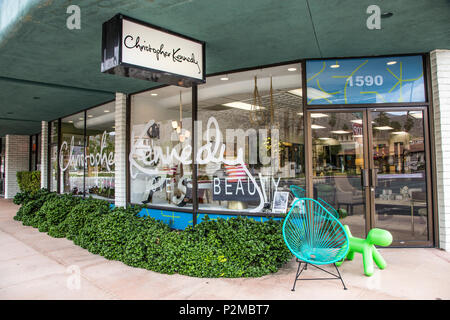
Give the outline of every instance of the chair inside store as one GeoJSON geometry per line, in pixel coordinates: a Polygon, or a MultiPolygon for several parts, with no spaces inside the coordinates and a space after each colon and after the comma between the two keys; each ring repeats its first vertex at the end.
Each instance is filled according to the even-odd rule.
{"type": "Polygon", "coordinates": [[[292,290],[294,292],[297,280],[311,280],[340,279],[345,290],[345,285],[338,269],[335,263],[343,259],[346,255],[349,249],[349,239],[342,224],[321,204],[316,200],[308,198],[298,198],[294,203],[284,221],[282,230],[285,243],[289,249],[296,257],[299,264],[292,290]],[[306,270],[309,264],[333,276],[332,278],[300,278],[301,273],[306,270]],[[334,264],[337,274],[332,273],[317,266],[327,264],[334,264]]]}
{"type": "MultiPolygon", "coordinates": [[[[319,197],[318,196],[317,200],[320,204],[326,208],[335,218],[339,219],[339,215],[338,211],[327,202],[321,198],[319,197]]],[[[294,195],[294,197],[299,199],[301,198],[305,198],[306,196],[306,190],[300,187],[291,184],[290,189],[291,191],[294,195]]]]}

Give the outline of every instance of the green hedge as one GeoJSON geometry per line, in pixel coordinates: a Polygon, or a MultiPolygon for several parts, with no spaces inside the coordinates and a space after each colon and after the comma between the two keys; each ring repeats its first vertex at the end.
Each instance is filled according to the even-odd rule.
{"type": "Polygon", "coordinates": [[[40,171],[21,171],[16,173],[16,175],[19,187],[21,192],[35,192],[39,190],[41,181],[40,180],[41,178],[40,171]]]}
{"type": "Polygon", "coordinates": [[[14,202],[22,205],[15,217],[26,225],[30,225],[54,237],[64,237],[95,254],[99,254],[108,259],[121,261],[128,265],[169,274],[177,273],[197,277],[259,277],[276,271],[293,257],[283,242],[281,227],[282,222],[271,220],[264,223],[241,217],[225,219],[210,220],[206,217],[203,222],[183,231],[171,230],[168,225],[149,217],[142,218],[137,216],[141,206],[111,209],[108,202],[92,198],[82,199],[69,195],[58,195],[43,189],[37,192],[17,195],[14,202]]]}

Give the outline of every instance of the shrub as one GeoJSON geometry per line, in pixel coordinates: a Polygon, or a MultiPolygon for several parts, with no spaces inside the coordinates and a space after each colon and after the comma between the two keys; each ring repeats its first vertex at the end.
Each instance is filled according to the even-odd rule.
{"type": "MultiPolygon", "coordinates": [[[[83,200],[71,195],[58,195],[42,192],[41,197],[25,202],[17,216],[23,218],[23,222],[36,227],[54,237],[67,237],[80,246],[95,254],[99,254],[107,258],[121,261],[128,265],[169,274],[177,273],[197,277],[258,277],[276,271],[292,257],[283,240],[281,228],[282,222],[270,220],[264,223],[242,217],[227,219],[209,220],[207,215],[202,223],[182,231],[170,229],[168,225],[149,217],[142,218],[137,216],[141,207],[116,208],[111,210],[108,202],[91,198],[83,200]]],[[[28,195],[28,200],[33,197],[28,195]]]]}
{"type": "Polygon", "coordinates": [[[75,241],[84,227],[86,223],[91,224],[93,219],[107,213],[110,211],[109,204],[107,201],[96,199],[91,197],[84,200],[75,205],[68,214],[64,222],[66,230],[66,237],[71,240],[75,241]]]}
{"type": "Polygon", "coordinates": [[[36,192],[28,192],[18,193],[14,199],[14,203],[22,204],[18,211],[14,219],[19,221],[23,221],[23,225],[32,225],[36,217],[36,214],[44,203],[50,198],[56,196],[56,193],[51,193],[45,189],[41,189],[36,192]]]}
{"type": "Polygon", "coordinates": [[[38,225],[39,231],[44,232],[48,231],[49,236],[60,238],[61,237],[65,237],[66,233],[64,221],[66,217],[73,207],[82,199],[68,194],[63,195],[59,195],[53,198],[46,201],[37,214],[39,217],[38,225]]]}
{"type": "Polygon", "coordinates": [[[39,190],[40,188],[40,182],[41,178],[40,171],[21,171],[16,173],[17,180],[19,187],[22,192],[35,192],[39,190]]]}
{"type": "Polygon", "coordinates": [[[39,199],[44,196],[48,195],[50,193],[47,189],[43,188],[36,191],[26,191],[20,192],[15,195],[12,202],[18,205],[22,205],[25,204],[30,201],[39,199]]]}

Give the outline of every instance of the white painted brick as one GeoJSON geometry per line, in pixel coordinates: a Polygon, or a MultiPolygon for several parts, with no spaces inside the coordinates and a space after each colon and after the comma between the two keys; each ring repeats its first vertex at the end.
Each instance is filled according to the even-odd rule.
{"type": "Polygon", "coordinates": [[[29,135],[6,135],[5,152],[5,198],[10,199],[14,197],[20,190],[18,184],[16,174],[19,171],[28,171],[29,167],[29,135]]]}
{"type": "Polygon", "coordinates": [[[115,110],[115,205],[119,207],[126,207],[126,162],[128,159],[126,152],[126,95],[122,93],[116,93],[115,110]]]}
{"type": "Polygon", "coordinates": [[[433,99],[435,126],[436,168],[437,189],[438,206],[437,204],[438,213],[439,247],[450,252],[450,156],[450,61],[450,50],[436,50],[430,53],[431,61],[431,67],[433,99]]]}

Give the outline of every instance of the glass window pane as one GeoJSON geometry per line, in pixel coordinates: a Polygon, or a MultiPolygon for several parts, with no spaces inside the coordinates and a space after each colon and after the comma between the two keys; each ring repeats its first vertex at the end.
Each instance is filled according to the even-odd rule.
{"type": "Polygon", "coordinates": [[[130,187],[131,203],[146,203],[159,206],[192,208],[192,150],[191,146],[192,132],[191,97],[191,89],[172,86],[162,88],[142,93],[132,96],[131,105],[130,170],[131,170],[130,187]]]}
{"type": "Polygon", "coordinates": [[[206,84],[199,86],[198,129],[198,139],[200,161],[198,165],[198,200],[200,209],[217,211],[273,212],[286,213],[293,198],[289,187],[293,185],[305,188],[304,136],[300,64],[294,64],[276,67],[236,73],[208,78],[206,84]]]}
{"type": "Polygon", "coordinates": [[[423,115],[422,109],[417,111],[372,112],[372,133],[373,137],[372,154],[374,165],[376,183],[375,188],[375,227],[387,229],[393,234],[394,241],[402,242],[409,241],[425,241],[429,239],[428,228],[428,211],[426,173],[426,160],[423,115]]]}
{"type": "Polygon", "coordinates": [[[107,199],[114,199],[115,195],[115,101],[86,111],[87,116],[86,123],[86,167],[85,192],[87,196],[92,196],[96,198],[107,199]]]}
{"type": "Polygon", "coordinates": [[[312,152],[313,184],[314,197],[327,207],[331,212],[336,214],[336,210],[347,213],[345,218],[341,218],[342,223],[350,226],[352,234],[359,237],[365,236],[365,211],[366,207],[364,190],[362,183],[364,164],[363,112],[311,112],[310,116],[311,120],[312,152]]]}
{"type": "Polygon", "coordinates": [[[56,120],[51,122],[50,123],[50,181],[49,190],[52,191],[57,191],[57,167],[58,163],[57,159],[58,147],[58,121],[56,120]]]}
{"type": "Polygon", "coordinates": [[[61,193],[72,193],[76,195],[83,195],[84,163],[84,154],[83,150],[84,144],[84,112],[79,113],[62,119],[61,124],[62,140],[60,150],[60,158],[59,162],[61,178],[61,193]]]}

